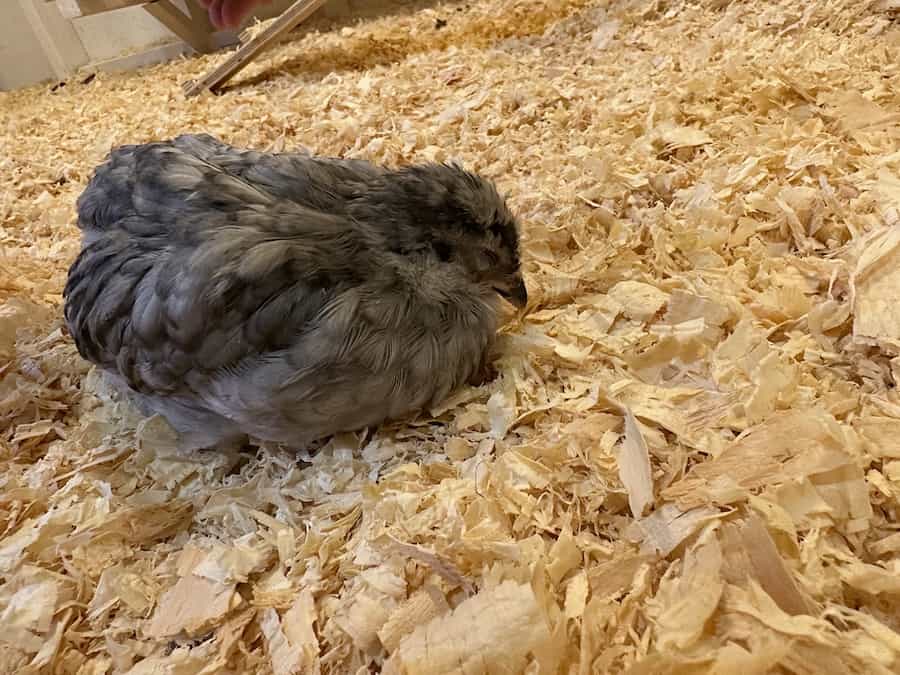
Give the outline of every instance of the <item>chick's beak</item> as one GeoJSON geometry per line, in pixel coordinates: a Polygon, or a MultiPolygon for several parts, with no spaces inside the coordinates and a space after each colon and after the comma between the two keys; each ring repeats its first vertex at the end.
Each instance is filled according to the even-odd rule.
{"type": "Polygon", "coordinates": [[[498,288],[498,292],[507,300],[512,304],[519,309],[524,309],[528,301],[528,295],[524,280],[520,277],[516,277],[507,285],[505,284],[502,288],[498,288]]]}

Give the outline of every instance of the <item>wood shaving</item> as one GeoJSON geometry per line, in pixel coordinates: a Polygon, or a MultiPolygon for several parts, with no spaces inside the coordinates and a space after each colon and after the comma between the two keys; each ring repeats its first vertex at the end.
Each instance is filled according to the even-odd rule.
{"type": "Polygon", "coordinates": [[[900,197],[900,28],[896,1],[481,0],[469,3],[397,0],[389,10],[340,25],[315,17],[243,71],[220,96],[182,97],[180,86],[212,69],[221,54],[0,95],[0,673],[179,673],[683,673],[896,673],[900,668],[900,321],[897,310],[900,197]],[[142,419],[80,359],[60,320],[66,269],[79,250],[74,201],[111,146],[208,132],[238,146],[363,158],[388,163],[456,159],[496,180],[523,222],[523,262],[532,306],[502,329],[495,381],[459,392],[428,415],[377,430],[372,438],[341,434],[313,453],[271,446],[180,455],[163,419],[142,419]]]}

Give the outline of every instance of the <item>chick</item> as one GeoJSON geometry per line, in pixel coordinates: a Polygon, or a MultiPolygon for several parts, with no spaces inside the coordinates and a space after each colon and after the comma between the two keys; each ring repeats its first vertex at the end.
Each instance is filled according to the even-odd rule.
{"type": "Polygon", "coordinates": [[[371,428],[433,406],[484,370],[497,329],[502,296],[520,308],[528,302],[520,268],[518,223],[491,183],[454,165],[424,164],[392,170],[362,161],[312,157],[300,153],[271,154],[235,149],[207,135],[183,135],[171,141],[118,147],[98,169],[77,204],[83,249],[71,267],[64,292],[66,322],[81,356],[98,366],[148,414],[160,413],[180,435],[185,448],[206,448],[250,436],[299,447],[339,432],[371,428]]]}

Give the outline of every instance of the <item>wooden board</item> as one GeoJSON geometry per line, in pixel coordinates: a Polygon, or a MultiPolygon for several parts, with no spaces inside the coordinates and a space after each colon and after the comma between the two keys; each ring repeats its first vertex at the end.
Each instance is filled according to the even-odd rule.
{"type": "Polygon", "coordinates": [[[17,0],[40,45],[49,62],[55,77],[62,80],[70,76],[76,68],[86,63],[89,59],[82,43],[69,20],[61,15],[58,8],[48,3],[41,3],[30,0],[17,0]]]}
{"type": "Polygon", "coordinates": [[[205,90],[215,90],[249,64],[254,58],[273,45],[285,34],[311,15],[324,4],[325,0],[297,0],[263,31],[238,49],[221,64],[200,80],[188,82],[183,89],[187,97],[194,96],[205,90]]]}
{"type": "Polygon", "coordinates": [[[60,12],[64,17],[69,19],[92,15],[133,6],[137,6],[145,4],[146,0],[55,0],[60,12]]]}
{"type": "Polygon", "coordinates": [[[141,6],[175,35],[196,51],[202,53],[214,51],[215,47],[212,37],[215,30],[210,21],[207,12],[193,0],[187,0],[188,14],[168,0],[86,0],[55,0],[60,13],[66,18],[73,19],[125,8],[141,6]]]}
{"type": "MultiPolygon", "coordinates": [[[[152,65],[160,64],[172,61],[181,56],[188,55],[193,52],[193,48],[185,42],[179,41],[175,41],[149,48],[140,52],[128,53],[105,60],[91,63],[88,70],[96,72],[129,72],[152,65]]],[[[210,37],[216,50],[236,47],[238,41],[237,36],[230,32],[217,32],[210,37]]]]}
{"type": "Polygon", "coordinates": [[[195,0],[188,0],[186,3],[192,22],[200,28],[211,34],[216,32],[216,28],[211,23],[207,9],[202,6],[195,0]]]}
{"type": "Polygon", "coordinates": [[[198,52],[206,53],[214,50],[211,39],[212,27],[205,12],[196,11],[193,1],[189,0],[188,4],[190,15],[186,14],[168,0],[157,0],[144,5],[144,9],[176,35],[198,52]]]}

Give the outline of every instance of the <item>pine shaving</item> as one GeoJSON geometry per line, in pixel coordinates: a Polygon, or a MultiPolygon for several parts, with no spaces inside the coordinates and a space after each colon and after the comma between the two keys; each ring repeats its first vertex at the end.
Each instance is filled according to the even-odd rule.
{"type": "Polygon", "coordinates": [[[221,94],[184,98],[180,87],[221,63],[224,53],[192,57],[126,74],[103,73],[0,95],[0,672],[92,675],[362,673],[895,673],[900,671],[900,394],[900,252],[900,28],[897,1],[537,0],[351,2],[351,19],[314,16],[238,74],[221,94]],[[314,452],[272,446],[181,454],[164,419],[143,419],[78,356],[60,316],[66,270],[80,249],[74,203],[97,165],[113,146],[164,139],[204,131],[235,145],[274,152],[299,150],[386,163],[457,160],[495,180],[523,224],[522,261],[530,298],[528,313],[508,318],[497,341],[496,380],[461,390],[432,410],[363,435],[341,434],[314,452]]]}

